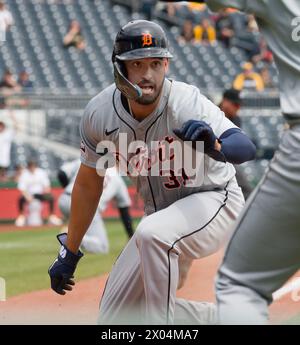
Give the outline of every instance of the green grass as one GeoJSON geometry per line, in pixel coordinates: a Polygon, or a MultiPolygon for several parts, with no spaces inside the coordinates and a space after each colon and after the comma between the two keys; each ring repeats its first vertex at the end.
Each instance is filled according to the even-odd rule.
{"type": "MultiPolygon", "coordinates": [[[[4,278],[6,282],[6,287],[7,297],[41,289],[49,288],[49,277],[47,272],[48,268],[56,257],[59,249],[59,244],[56,238],[57,229],[44,229],[39,230],[27,231],[20,231],[4,233],[0,233],[0,277],[4,278]]],[[[115,260],[126,243],[127,237],[122,225],[119,221],[108,221],[106,224],[110,245],[110,252],[106,255],[100,255],[86,254],[80,262],[77,268],[75,276],[76,280],[97,276],[110,271],[115,260]]]]}
{"type": "Polygon", "coordinates": [[[288,320],[283,323],[285,325],[300,325],[300,314],[297,315],[288,320]]]}

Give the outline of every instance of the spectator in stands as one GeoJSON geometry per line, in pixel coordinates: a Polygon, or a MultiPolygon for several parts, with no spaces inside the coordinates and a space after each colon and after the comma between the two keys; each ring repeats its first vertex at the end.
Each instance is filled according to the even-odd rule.
{"type": "Polygon", "coordinates": [[[13,139],[15,135],[15,131],[17,130],[17,126],[16,121],[13,115],[13,113],[10,113],[13,123],[13,129],[11,129],[7,128],[4,122],[0,121],[0,182],[4,182],[7,181],[7,171],[10,166],[11,162],[11,146],[13,139]]]}
{"type": "Polygon", "coordinates": [[[204,3],[189,2],[187,5],[190,11],[201,12],[203,12],[207,9],[207,5],[204,3]]]}
{"type": "MultiPolygon", "coordinates": [[[[244,50],[244,51],[247,55],[247,59],[251,62],[254,56],[259,54],[260,50],[259,44],[257,38],[258,34],[258,28],[255,20],[253,16],[249,16],[247,17],[246,17],[247,22],[246,23],[246,27],[244,28],[243,24],[243,20],[241,21],[239,30],[235,30],[236,34],[234,38],[234,45],[244,50]]],[[[242,19],[246,18],[243,15],[243,17],[239,17],[242,19]]]]}
{"type": "Polygon", "coordinates": [[[191,3],[186,4],[181,2],[177,3],[165,2],[158,1],[157,5],[156,6],[156,13],[158,13],[160,18],[164,18],[164,20],[170,24],[177,26],[185,20],[188,19],[192,21],[193,22],[199,22],[199,17],[202,13],[199,11],[193,9],[190,5],[191,3]]]}
{"type": "Polygon", "coordinates": [[[131,8],[131,14],[134,15],[134,14],[139,12],[140,6],[140,0],[127,0],[127,2],[131,8]]]}
{"type": "Polygon", "coordinates": [[[249,62],[247,62],[242,65],[243,71],[239,74],[237,75],[233,83],[233,87],[237,90],[248,89],[254,89],[258,91],[263,91],[264,89],[264,83],[262,78],[260,74],[254,72],[253,68],[253,64],[249,62]]]}
{"type": "Polygon", "coordinates": [[[233,21],[229,14],[226,10],[222,10],[216,20],[217,39],[222,42],[225,46],[227,49],[231,44],[231,40],[234,35],[235,34],[234,29],[233,21]]]}
{"type": "Polygon", "coordinates": [[[259,50],[259,54],[254,55],[252,58],[252,62],[255,64],[261,62],[265,63],[270,64],[273,62],[273,54],[272,52],[269,48],[264,38],[262,37],[260,41],[259,50]]]}
{"type": "MultiPolygon", "coordinates": [[[[18,83],[21,88],[22,92],[28,92],[32,91],[33,87],[33,84],[29,77],[29,75],[26,71],[22,71],[19,75],[18,83]]],[[[22,107],[28,107],[30,103],[28,96],[27,97],[25,93],[24,97],[16,99],[15,100],[15,105],[18,105],[22,107]]]]}
{"type": "Polygon", "coordinates": [[[26,71],[22,71],[19,75],[18,83],[24,92],[24,90],[29,90],[33,88],[33,84],[29,77],[29,75],[26,71]]]}
{"type": "Polygon", "coordinates": [[[241,119],[238,113],[240,109],[241,105],[240,91],[239,91],[235,89],[229,89],[224,91],[223,96],[223,97],[220,104],[219,103],[219,108],[225,113],[226,117],[232,121],[236,126],[241,127],[241,119]]]}
{"type": "Polygon", "coordinates": [[[32,160],[28,162],[27,167],[21,174],[19,178],[18,187],[21,193],[21,195],[18,201],[19,216],[17,218],[15,222],[16,226],[24,226],[26,222],[25,211],[25,204],[30,203],[33,199],[37,199],[43,202],[47,202],[49,206],[50,215],[49,216],[49,223],[55,225],[61,225],[62,221],[54,214],[54,199],[51,193],[50,182],[46,171],[38,167],[35,161],[32,160]]]}
{"type": "Polygon", "coordinates": [[[259,31],[257,23],[254,16],[252,15],[248,15],[247,18],[247,23],[248,31],[252,32],[253,33],[258,33],[259,31]]]}
{"type": "Polygon", "coordinates": [[[152,20],[153,12],[154,9],[158,0],[142,0],[141,3],[141,10],[145,15],[147,20],[151,21],[152,20]]]}
{"type": "Polygon", "coordinates": [[[19,164],[17,164],[14,169],[14,173],[12,177],[12,180],[16,183],[18,184],[20,176],[21,176],[24,169],[24,166],[19,164]]]}
{"type": "Polygon", "coordinates": [[[165,3],[158,1],[158,2],[155,9],[156,13],[159,13],[159,16],[169,24],[177,26],[178,24],[178,19],[177,15],[178,11],[176,10],[182,5],[180,5],[176,3],[165,3]]]}
{"type": "Polygon", "coordinates": [[[86,45],[85,43],[84,36],[83,38],[81,27],[78,21],[74,20],[70,23],[70,25],[68,31],[64,38],[63,43],[65,48],[68,48],[73,46],[80,50],[84,50],[86,45]]]}
{"type": "Polygon", "coordinates": [[[178,38],[179,43],[193,43],[194,41],[194,29],[192,20],[188,19],[186,19],[183,24],[182,30],[180,35],[178,38]]]}
{"type": "Polygon", "coordinates": [[[20,91],[21,89],[17,82],[14,78],[12,73],[8,70],[6,70],[3,75],[2,79],[0,82],[0,108],[6,108],[6,107],[11,105],[12,99],[11,101],[10,96],[13,96],[15,93],[20,91]]]}
{"type": "Polygon", "coordinates": [[[170,17],[175,17],[176,13],[176,4],[171,3],[167,3],[166,6],[165,10],[166,10],[167,15],[170,17]]]}
{"type": "Polygon", "coordinates": [[[16,80],[15,80],[13,75],[11,71],[10,70],[6,70],[3,75],[2,79],[0,82],[0,88],[2,91],[4,90],[16,92],[20,91],[21,88],[20,87],[16,80]]]}
{"type": "Polygon", "coordinates": [[[13,106],[26,107],[28,104],[28,99],[20,98],[19,96],[15,96],[15,94],[22,91],[22,87],[15,79],[12,73],[8,70],[6,70],[3,77],[2,81],[0,83],[0,92],[2,96],[1,98],[0,96],[0,108],[13,107],[13,106]]]}
{"type": "Polygon", "coordinates": [[[266,89],[275,88],[275,85],[270,75],[269,69],[267,65],[260,70],[260,74],[263,80],[264,84],[264,86],[266,89]]]}
{"type": "MultiPolygon", "coordinates": [[[[13,18],[11,12],[7,9],[6,9],[5,5],[1,0],[0,2],[0,35],[3,34],[5,35],[5,31],[6,33],[10,28],[13,23],[13,18]]],[[[3,40],[5,40],[5,36],[0,36],[0,41],[3,40]]]]}
{"type": "Polygon", "coordinates": [[[209,20],[210,19],[204,18],[201,23],[200,25],[195,26],[194,31],[195,42],[199,42],[203,44],[211,44],[215,42],[216,40],[216,32],[214,27],[209,20]]]}
{"type": "MultiPolygon", "coordinates": [[[[220,105],[219,103],[219,108],[224,112],[225,116],[231,120],[235,125],[241,128],[242,124],[241,119],[238,113],[240,109],[241,105],[240,91],[233,89],[229,89],[224,91],[222,99],[220,105]]],[[[236,175],[237,181],[242,190],[245,199],[247,199],[251,193],[253,189],[249,183],[247,178],[241,166],[237,165],[239,166],[235,166],[236,171],[236,175]]]]}

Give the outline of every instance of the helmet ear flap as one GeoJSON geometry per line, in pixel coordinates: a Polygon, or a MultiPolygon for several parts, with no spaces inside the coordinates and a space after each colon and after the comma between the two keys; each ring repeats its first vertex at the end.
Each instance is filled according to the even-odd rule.
{"type": "Polygon", "coordinates": [[[116,60],[116,61],[122,74],[127,78],[128,76],[127,70],[125,64],[126,63],[117,59],[116,60]]]}
{"type": "Polygon", "coordinates": [[[114,70],[114,77],[117,88],[121,91],[121,93],[125,95],[125,97],[130,98],[128,99],[136,100],[142,96],[142,92],[141,88],[137,85],[132,84],[126,77],[123,73],[122,68],[120,65],[124,65],[123,66],[125,70],[125,66],[124,63],[121,63],[116,60],[113,64],[114,70]]]}

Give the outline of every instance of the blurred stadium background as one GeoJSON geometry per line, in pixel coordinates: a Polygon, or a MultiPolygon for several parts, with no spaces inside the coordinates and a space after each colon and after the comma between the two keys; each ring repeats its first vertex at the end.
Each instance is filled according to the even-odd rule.
{"type": "MultiPolygon", "coordinates": [[[[18,123],[19,131],[13,142],[11,153],[12,163],[7,174],[12,177],[17,166],[23,166],[29,158],[35,157],[41,167],[47,170],[55,187],[57,170],[63,162],[78,156],[79,137],[78,126],[82,112],[89,99],[113,82],[111,55],[114,39],[119,28],[131,19],[145,19],[149,14],[142,5],[144,1],[120,0],[10,0],[5,2],[7,9],[11,12],[14,22],[6,34],[6,40],[0,43],[0,76],[8,69],[15,75],[26,69],[34,86],[9,96],[10,101],[0,109],[0,120],[10,124],[10,115],[12,111],[18,123]],[[74,47],[64,48],[62,43],[72,19],[80,23],[86,46],[84,50],[79,50],[74,47]],[[26,100],[26,102],[13,102],[18,99],[26,100]]],[[[177,7],[175,15],[170,16],[159,3],[152,9],[152,18],[164,28],[168,35],[174,59],[170,66],[170,77],[198,86],[203,93],[216,103],[220,101],[224,89],[230,88],[236,75],[241,72],[243,63],[249,59],[247,53],[247,40],[259,43],[261,38],[259,32],[252,32],[245,38],[245,15],[237,12],[231,12],[230,17],[235,28],[235,36],[227,49],[218,39],[213,44],[183,43],[178,40],[185,18],[191,18],[197,24],[203,17],[214,18],[206,8],[194,9],[183,4],[177,7]]],[[[240,113],[243,129],[255,142],[258,148],[256,160],[242,165],[250,183],[255,186],[263,174],[277,146],[284,126],[280,111],[277,87],[278,79],[275,65],[272,61],[267,67],[270,75],[272,86],[259,92],[249,89],[241,92],[242,106],[240,113]]],[[[1,184],[2,189],[15,186],[14,181],[1,184]]],[[[263,67],[259,62],[255,67],[256,71],[263,67]]],[[[0,204],[5,205],[3,196],[0,204]]]]}

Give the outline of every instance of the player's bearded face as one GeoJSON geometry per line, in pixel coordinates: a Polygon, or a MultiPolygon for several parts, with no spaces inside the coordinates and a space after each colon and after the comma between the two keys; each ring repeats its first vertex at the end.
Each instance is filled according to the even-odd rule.
{"type": "Polygon", "coordinates": [[[168,59],[162,58],[146,58],[135,60],[125,61],[125,64],[127,72],[127,77],[133,84],[137,84],[142,90],[143,94],[136,102],[143,105],[146,105],[154,103],[160,95],[163,85],[166,73],[168,69],[168,59]]]}

